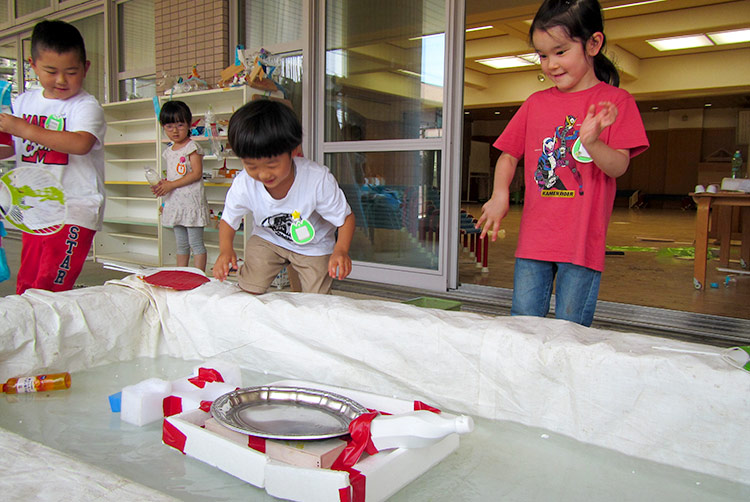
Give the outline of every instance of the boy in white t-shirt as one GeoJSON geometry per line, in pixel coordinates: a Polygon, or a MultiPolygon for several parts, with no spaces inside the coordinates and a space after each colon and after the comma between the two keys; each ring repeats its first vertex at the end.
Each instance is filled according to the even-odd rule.
{"type": "Polygon", "coordinates": [[[349,275],[352,267],[349,251],[355,227],[355,219],[343,193],[328,168],[294,154],[302,142],[302,127],[292,109],[278,101],[265,99],[250,102],[236,111],[229,121],[228,138],[232,150],[242,161],[244,169],[235,179],[227,195],[219,228],[220,253],[213,268],[213,276],[223,281],[231,268],[237,268],[237,258],[233,248],[233,239],[244,215],[252,211],[253,219],[252,235],[247,243],[243,265],[239,271],[238,283],[243,290],[256,294],[264,293],[284,266],[291,264],[298,274],[303,292],[330,294],[333,278],[343,279],[349,275]]]}
{"type": "Polygon", "coordinates": [[[83,38],[73,25],[57,20],[40,22],[34,28],[31,39],[31,66],[38,78],[42,89],[31,89],[17,97],[14,106],[14,115],[0,113],[0,131],[14,135],[14,145],[0,147],[0,159],[16,153],[17,166],[47,170],[60,179],[65,195],[66,217],[62,231],[49,235],[23,234],[21,263],[17,277],[16,293],[21,294],[29,287],[57,292],[72,289],[87,257],[96,231],[102,228],[105,199],[103,142],[106,128],[103,110],[97,100],[81,87],[91,62],[87,60],[83,38]]]}

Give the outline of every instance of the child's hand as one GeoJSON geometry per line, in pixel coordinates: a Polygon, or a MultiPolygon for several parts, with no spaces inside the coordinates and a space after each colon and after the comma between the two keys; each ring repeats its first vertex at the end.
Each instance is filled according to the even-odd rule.
{"type": "Polygon", "coordinates": [[[329,276],[336,279],[342,280],[350,274],[352,269],[352,262],[347,252],[341,251],[337,251],[335,248],[329,260],[328,268],[329,276]]]}
{"type": "Polygon", "coordinates": [[[506,215],[509,209],[509,192],[497,191],[490,200],[485,203],[482,208],[482,213],[477,222],[475,228],[483,228],[479,239],[484,239],[488,233],[491,235],[491,241],[496,241],[501,221],[506,215]]]}
{"type": "Polygon", "coordinates": [[[23,128],[29,124],[26,121],[20,118],[7,113],[0,113],[0,131],[8,133],[14,136],[20,137],[24,138],[23,128]]]}
{"type": "Polygon", "coordinates": [[[159,183],[151,187],[153,193],[157,196],[163,196],[167,194],[173,190],[173,183],[165,179],[161,179],[159,183]]]}
{"type": "Polygon", "coordinates": [[[237,269],[237,260],[236,253],[233,252],[229,253],[221,253],[214,264],[212,271],[214,277],[220,281],[224,281],[228,275],[231,269],[237,269]]]}
{"type": "Polygon", "coordinates": [[[589,109],[580,129],[579,135],[584,146],[587,147],[597,141],[602,131],[607,127],[614,123],[618,114],[617,106],[610,102],[600,102],[598,105],[592,104],[589,109]],[[597,112],[597,106],[601,108],[597,112]]]}

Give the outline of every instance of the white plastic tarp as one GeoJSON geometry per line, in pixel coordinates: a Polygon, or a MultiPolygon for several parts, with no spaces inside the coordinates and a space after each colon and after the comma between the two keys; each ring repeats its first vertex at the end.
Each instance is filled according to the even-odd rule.
{"type": "Polygon", "coordinates": [[[192,360],[222,358],[252,370],[409,399],[418,399],[451,411],[500,420],[510,420],[555,432],[631,455],[750,484],[750,444],[740,441],[750,420],[750,375],[723,362],[717,348],[642,335],[587,328],[564,321],[523,317],[501,317],[427,309],[391,302],[306,294],[272,293],[254,297],[231,284],[212,281],[191,292],[179,292],[149,286],[133,275],[123,280],[62,294],[36,292],[0,299],[0,379],[34,372],[52,365],[77,370],[112,361],[161,354],[192,360]]]}

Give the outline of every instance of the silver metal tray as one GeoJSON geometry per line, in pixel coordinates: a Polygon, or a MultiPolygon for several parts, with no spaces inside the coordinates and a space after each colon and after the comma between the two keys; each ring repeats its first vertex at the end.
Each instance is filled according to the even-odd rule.
{"type": "Polygon", "coordinates": [[[234,390],[219,397],[211,404],[211,412],[214,418],[223,425],[238,432],[271,439],[308,440],[332,438],[347,434],[350,422],[362,414],[368,412],[367,408],[349,398],[323,390],[296,387],[274,386],[259,386],[234,390]]]}

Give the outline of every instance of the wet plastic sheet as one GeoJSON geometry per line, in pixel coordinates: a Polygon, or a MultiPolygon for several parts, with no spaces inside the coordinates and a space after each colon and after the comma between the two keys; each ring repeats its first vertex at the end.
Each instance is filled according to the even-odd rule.
{"type": "Polygon", "coordinates": [[[496,317],[420,308],[397,303],[317,295],[274,293],[259,296],[249,295],[230,284],[212,281],[191,292],[179,292],[153,288],[133,276],[104,286],[55,295],[36,294],[0,299],[0,379],[52,365],[67,370],[156,352],[193,361],[219,357],[257,371],[428,402],[445,409],[496,420],[510,420],[638,457],[750,484],[750,444],[740,441],[750,420],[750,377],[722,361],[717,348],[642,335],[587,328],[554,319],[496,317]],[[101,300],[122,306],[124,328],[106,319],[101,300]]]}

